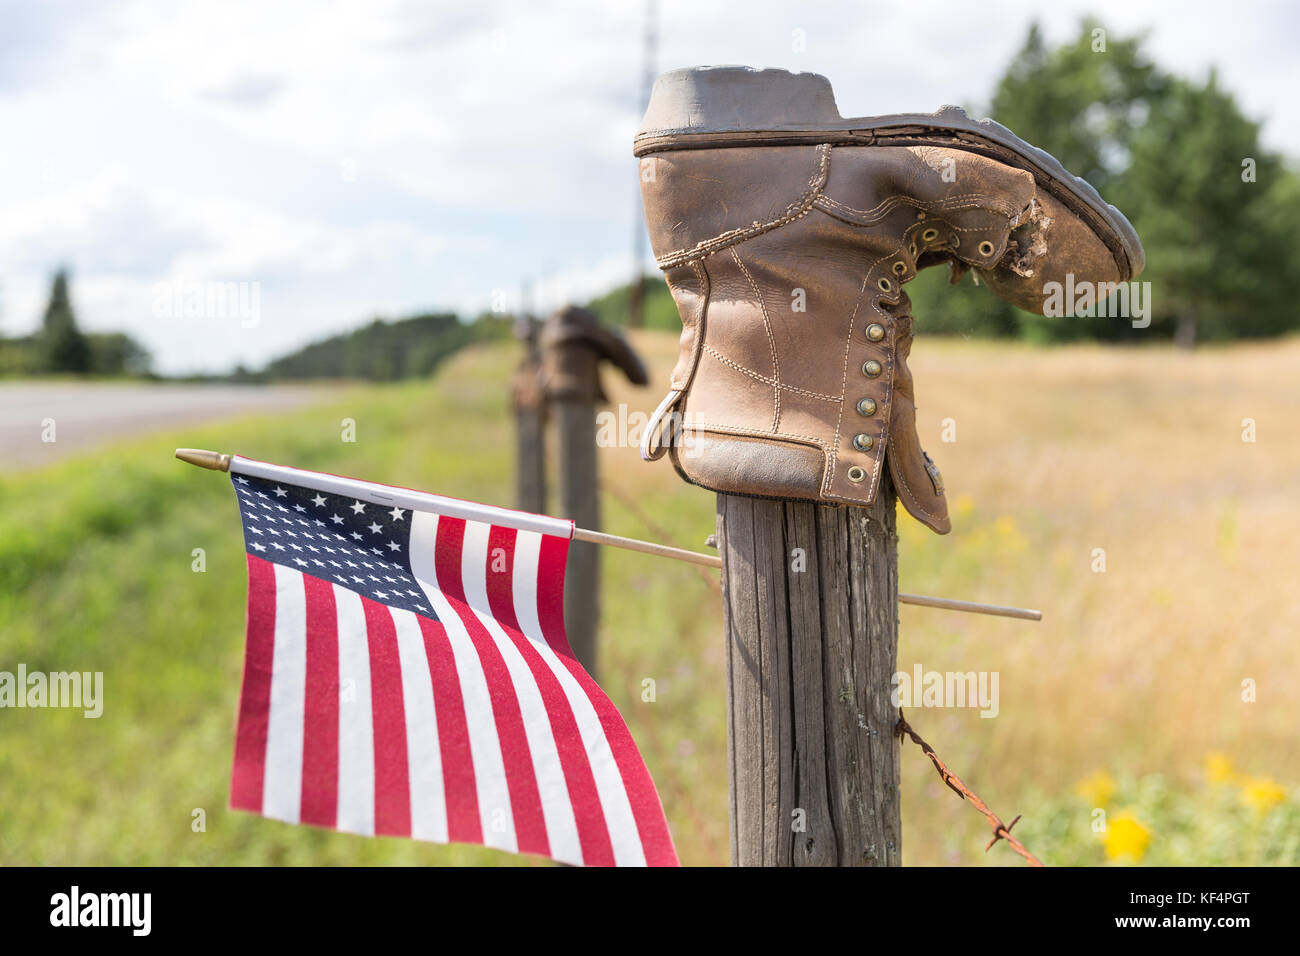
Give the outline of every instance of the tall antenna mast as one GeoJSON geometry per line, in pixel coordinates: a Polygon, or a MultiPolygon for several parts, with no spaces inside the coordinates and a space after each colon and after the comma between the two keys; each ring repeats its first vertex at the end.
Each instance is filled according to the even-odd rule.
{"type": "MultiPolygon", "coordinates": [[[[629,328],[640,328],[645,320],[643,312],[645,289],[644,263],[645,255],[646,232],[641,211],[640,186],[638,173],[636,212],[634,217],[633,278],[629,292],[627,324],[629,328]]],[[[643,40],[643,70],[639,106],[643,111],[648,104],[656,73],[658,37],[658,0],[646,0],[643,40]]]]}

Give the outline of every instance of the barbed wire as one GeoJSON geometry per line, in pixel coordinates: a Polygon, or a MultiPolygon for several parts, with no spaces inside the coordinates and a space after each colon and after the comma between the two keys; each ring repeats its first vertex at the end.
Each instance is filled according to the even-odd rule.
{"type": "MultiPolygon", "coordinates": [[[[1016,838],[1011,834],[1011,830],[1021,818],[1019,814],[1008,824],[1004,824],[1000,818],[944,764],[932,748],[906,721],[900,708],[895,733],[898,738],[908,737],[919,746],[930,760],[947,786],[968,802],[988,820],[993,829],[994,836],[985,847],[986,852],[1003,839],[1032,866],[1041,867],[1045,865],[1016,838]]],[[[601,491],[619,501],[622,506],[661,540],[672,543],[672,536],[640,507],[633,498],[607,482],[601,481],[599,485],[601,491]]],[[[721,591],[720,584],[713,575],[701,568],[695,568],[714,590],[721,591]]]]}
{"type": "Polygon", "coordinates": [[[906,721],[900,708],[894,734],[901,740],[905,735],[917,744],[931,761],[946,784],[961,797],[968,802],[984,816],[993,828],[994,835],[985,848],[986,852],[1000,840],[1004,840],[1033,866],[1044,867],[1043,863],[1009,832],[1021,818],[1019,814],[1008,824],[1004,824],[998,816],[945,765],[932,748],[906,721]]]}

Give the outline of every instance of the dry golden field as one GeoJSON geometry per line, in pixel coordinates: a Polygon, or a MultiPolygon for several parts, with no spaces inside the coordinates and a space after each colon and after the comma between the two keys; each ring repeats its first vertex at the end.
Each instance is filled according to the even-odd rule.
{"type": "MultiPolygon", "coordinates": [[[[1005,819],[1023,812],[1022,836],[1051,863],[1054,843],[1069,847],[1068,860],[1088,862],[1093,791],[1113,789],[1137,802],[1152,779],[1191,807],[1217,798],[1216,788],[1278,785],[1293,798],[1300,779],[1300,340],[1181,352],[1168,348],[1038,348],[1002,343],[920,340],[913,356],[922,440],[943,471],[954,519],[950,536],[936,536],[899,510],[901,590],[1044,609],[1039,624],[904,606],[900,631],[899,670],[996,671],[1000,673],[1000,714],[983,720],[975,710],[914,710],[909,719],[954,769],[1005,819]],[[1254,421],[1254,441],[1243,441],[1248,418],[1254,421]],[[941,441],[945,418],[955,442],[941,441]]],[[[985,821],[943,786],[918,748],[904,749],[904,861],[914,864],[965,863],[983,859],[985,821]]],[[[666,462],[646,466],[629,449],[606,449],[605,474],[627,492],[649,494],[679,480],[666,462]]],[[[697,814],[716,822],[726,818],[723,741],[709,739],[710,771],[691,776],[697,814]]],[[[1140,815],[1154,858],[1186,863],[1219,859],[1196,848],[1211,836],[1183,833],[1178,853],[1162,842],[1162,821],[1140,815]]],[[[645,334],[637,340],[663,383],[677,349],[669,337],[645,334]]],[[[715,640],[694,664],[709,671],[698,692],[722,695],[722,659],[715,640]]],[[[660,396],[621,387],[612,398],[648,410],[660,396]]],[[[725,854],[725,827],[710,826],[711,850],[725,854]]],[[[1231,858],[1236,836],[1229,831],[1217,851],[1231,858]]],[[[988,858],[1018,862],[1003,846],[988,858]]],[[[1124,813],[1125,803],[1108,799],[1110,813],[1124,813]]],[[[711,498],[703,489],[682,489],[693,498],[711,498]]]]}

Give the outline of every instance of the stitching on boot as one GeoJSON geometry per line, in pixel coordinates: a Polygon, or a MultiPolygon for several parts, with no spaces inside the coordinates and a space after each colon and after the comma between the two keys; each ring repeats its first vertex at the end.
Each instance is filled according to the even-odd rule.
{"type": "Polygon", "coordinates": [[[1003,201],[975,193],[950,196],[936,202],[926,203],[907,195],[898,195],[890,197],[868,210],[861,210],[841,202],[823,192],[813,204],[829,212],[833,209],[857,220],[869,220],[873,222],[882,219],[898,205],[903,204],[929,210],[944,210],[977,207],[1010,217],[1016,216],[1020,210],[1003,201]]]}
{"type": "Polygon", "coordinates": [[[749,429],[723,423],[703,421],[691,421],[689,425],[690,431],[707,431],[721,434],[769,439],[774,438],[793,440],[811,444],[824,451],[826,447],[825,440],[816,436],[791,433],[776,433],[755,429],[749,429]]]}
{"type": "MultiPolygon", "coordinates": [[[[1006,204],[995,202],[990,203],[975,199],[955,197],[935,203],[922,203],[910,197],[891,197],[890,207],[877,214],[873,210],[864,212],[846,206],[823,194],[814,201],[813,205],[830,215],[853,226],[864,226],[873,225],[881,221],[899,205],[907,205],[930,212],[943,212],[975,208],[1005,217],[1013,223],[1019,212],[1006,204]]],[[[972,227],[967,227],[965,231],[971,231],[972,227]]]]}
{"type": "Polygon", "coordinates": [[[838,458],[839,443],[844,410],[844,403],[847,399],[847,379],[848,357],[852,346],[857,314],[870,277],[871,271],[881,260],[877,260],[866,271],[850,317],[848,332],[844,346],[842,364],[841,398],[838,410],[834,438],[830,448],[830,454],[822,486],[823,495],[829,496],[831,486],[838,458]]]}
{"type": "Polygon", "coordinates": [[[816,392],[786,383],[779,382],[752,369],[742,365],[727,357],[712,346],[705,344],[703,349],[704,353],[734,370],[765,384],[789,391],[817,400],[828,402],[839,402],[842,398],[816,392]]]}
{"type": "Polygon", "coordinates": [[[684,379],[680,384],[670,376],[670,387],[685,392],[693,380],[705,343],[706,314],[711,291],[708,273],[702,261],[689,263],[700,284],[699,304],[696,317],[696,339],[693,346],[691,362],[684,379]]]}
{"type": "Polygon", "coordinates": [[[749,239],[798,220],[811,211],[813,202],[825,186],[829,174],[830,144],[821,144],[817,146],[818,162],[805,190],[798,200],[790,205],[782,216],[765,223],[755,222],[749,226],[730,230],[712,238],[700,242],[690,249],[678,250],[657,258],[657,265],[664,270],[707,256],[749,239]]]}
{"type": "Polygon", "coordinates": [[[773,369],[774,405],[772,432],[778,432],[781,408],[780,369],[776,346],[769,315],[760,289],[741,259],[734,245],[730,250],[733,259],[748,281],[758,302],[768,340],[773,369]]]}

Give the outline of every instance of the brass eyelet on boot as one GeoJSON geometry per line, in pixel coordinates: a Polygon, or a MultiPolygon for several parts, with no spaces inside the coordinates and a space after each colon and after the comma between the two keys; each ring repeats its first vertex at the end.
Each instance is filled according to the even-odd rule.
{"type": "Polygon", "coordinates": [[[885,336],[885,330],[883,326],[877,323],[873,323],[868,325],[865,331],[866,336],[870,341],[877,342],[881,341],[885,336]]]}
{"type": "Polygon", "coordinates": [[[924,230],[921,236],[923,242],[933,242],[938,236],[938,230],[934,228],[929,228],[924,230]]]}
{"type": "Polygon", "coordinates": [[[864,397],[857,402],[856,409],[859,414],[865,417],[873,416],[877,410],[877,404],[875,400],[869,397],[864,397]]]}
{"type": "Polygon", "coordinates": [[[985,240],[979,243],[978,250],[981,255],[986,257],[993,254],[994,250],[994,246],[989,240],[985,240]]]}
{"type": "Polygon", "coordinates": [[[905,262],[901,261],[896,261],[892,267],[893,271],[896,275],[901,276],[905,274],[907,270],[907,266],[905,262]]]}
{"type": "Polygon", "coordinates": [[[878,286],[883,292],[888,293],[892,291],[893,287],[891,281],[887,278],[882,277],[878,281],[878,286]]]}
{"type": "Polygon", "coordinates": [[[859,434],[854,437],[853,442],[854,447],[860,451],[868,451],[874,446],[874,440],[871,435],[863,434],[859,434]]]}
{"type": "Polygon", "coordinates": [[[847,472],[847,477],[850,482],[856,483],[860,483],[865,479],[866,475],[865,470],[858,466],[851,466],[847,472]]]}
{"type": "Polygon", "coordinates": [[[873,359],[865,361],[862,367],[862,371],[865,376],[874,378],[880,375],[882,371],[882,365],[877,361],[873,359]]]}

